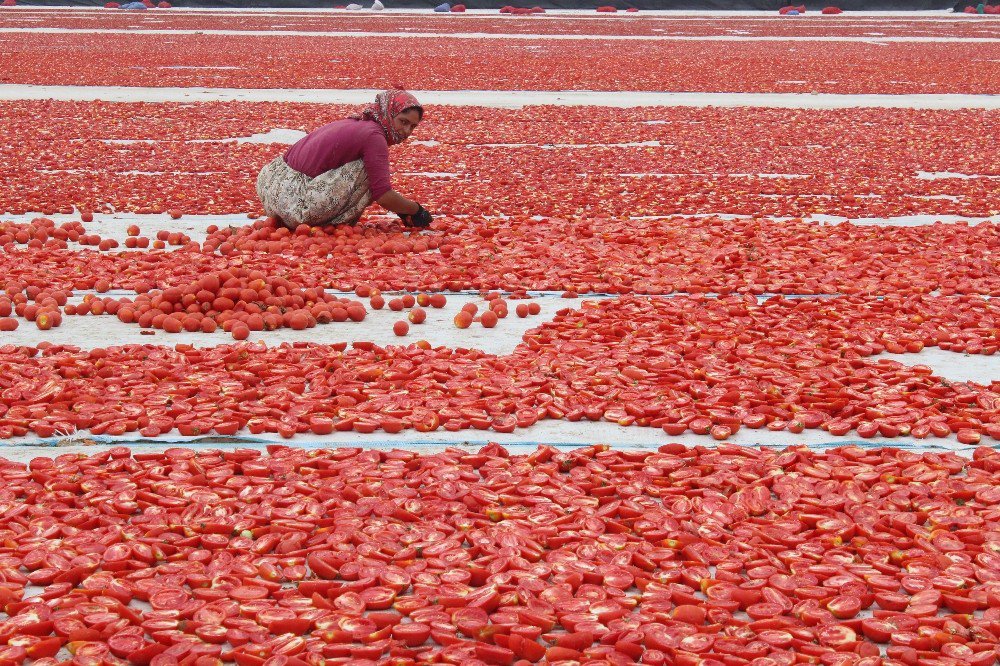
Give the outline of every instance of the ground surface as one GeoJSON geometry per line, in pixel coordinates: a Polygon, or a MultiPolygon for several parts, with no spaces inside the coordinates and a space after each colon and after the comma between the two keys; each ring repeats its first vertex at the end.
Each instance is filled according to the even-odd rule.
{"type": "Polygon", "coordinates": [[[19,326],[0,333],[0,436],[7,445],[2,499],[4,634],[0,661],[100,663],[321,663],[538,662],[716,664],[994,663],[1000,631],[996,444],[1000,436],[1000,272],[1000,157],[1000,25],[996,18],[942,14],[818,16],[554,13],[528,17],[415,13],[160,11],[6,8],[0,12],[0,108],[9,140],[0,147],[1,314],[19,326]],[[292,236],[263,220],[253,189],[257,171],[290,143],[396,82],[416,91],[428,113],[412,140],[392,150],[395,186],[436,213],[433,229],[413,233],[373,208],[356,228],[292,236]]]}

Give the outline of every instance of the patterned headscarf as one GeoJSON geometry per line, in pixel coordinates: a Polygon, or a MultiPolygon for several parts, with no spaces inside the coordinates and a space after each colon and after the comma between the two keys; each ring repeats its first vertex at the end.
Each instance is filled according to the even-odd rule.
{"type": "Polygon", "coordinates": [[[349,118],[360,120],[373,120],[379,124],[385,135],[389,145],[395,145],[404,140],[396,131],[393,124],[393,119],[401,113],[409,109],[417,109],[422,120],[423,108],[413,95],[403,90],[396,90],[388,90],[378,93],[374,102],[367,104],[356,113],[349,116],[349,118]]]}

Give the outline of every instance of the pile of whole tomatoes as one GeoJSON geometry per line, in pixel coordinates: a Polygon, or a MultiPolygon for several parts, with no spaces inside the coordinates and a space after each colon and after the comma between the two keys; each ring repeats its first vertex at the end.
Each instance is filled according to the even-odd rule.
{"type": "Polygon", "coordinates": [[[297,282],[283,278],[269,278],[260,272],[237,268],[232,271],[211,273],[185,285],[158,290],[151,295],[141,294],[134,299],[107,299],[108,314],[116,315],[124,323],[137,323],[144,328],[157,328],[169,333],[178,333],[182,331],[212,333],[218,328],[231,333],[236,340],[246,340],[251,331],[273,330],[284,327],[301,330],[325,323],[363,320],[368,312],[362,303],[351,299],[335,297],[321,289],[304,287],[297,282]]]}
{"type": "Polygon", "coordinates": [[[517,456],[492,443],[477,452],[453,449],[431,454],[395,450],[269,448],[269,456],[255,450],[134,452],[120,446],[94,455],[66,454],[19,464],[0,459],[0,603],[3,609],[1,661],[56,666],[68,651],[75,664],[238,664],[242,666],[322,664],[675,664],[707,666],[843,665],[860,666],[985,666],[997,663],[1000,621],[1000,453],[979,447],[969,459],[943,454],[845,447],[821,453],[800,448],[775,451],[725,446],[713,449],[668,444],[655,451],[617,451],[601,445],[563,452],[548,446],[517,456]]]}

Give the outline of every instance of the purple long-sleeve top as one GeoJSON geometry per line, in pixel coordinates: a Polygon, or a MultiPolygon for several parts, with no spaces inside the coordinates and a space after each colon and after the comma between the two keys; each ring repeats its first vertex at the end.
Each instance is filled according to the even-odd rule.
{"type": "Polygon", "coordinates": [[[359,159],[363,160],[373,200],[376,200],[391,189],[387,141],[381,128],[375,121],[348,119],[343,119],[325,125],[313,131],[289,148],[283,158],[287,165],[311,178],[359,159]]]}

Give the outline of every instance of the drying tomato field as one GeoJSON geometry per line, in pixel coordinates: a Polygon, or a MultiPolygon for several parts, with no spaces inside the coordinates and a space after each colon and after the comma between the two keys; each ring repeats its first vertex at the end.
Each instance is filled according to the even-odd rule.
{"type": "Polygon", "coordinates": [[[111,10],[0,8],[0,249],[0,665],[279,666],[465,664],[748,666],[990,666],[1000,662],[1000,232],[1000,20],[986,15],[775,16],[559,13],[520,16],[320,11],[111,10]],[[410,141],[391,150],[394,187],[435,213],[430,229],[413,231],[373,206],[355,227],[287,231],[263,215],[253,187],[258,171],[297,138],[357,106],[287,101],[280,89],[339,90],[367,102],[370,90],[397,84],[416,91],[427,112],[410,141]],[[733,103],[631,107],[628,96],[648,92],[721,94],[733,103]],[[493,90],[527,102],[494,107],[481,95],[493,90]],[[559,93],[606,94],[574,107],[559,93]],[[216,102],[188,99],[193,88],[217,90],[216,102]],[[436,103],[437,95],[459,91],[460,103],[436,103]]]}

